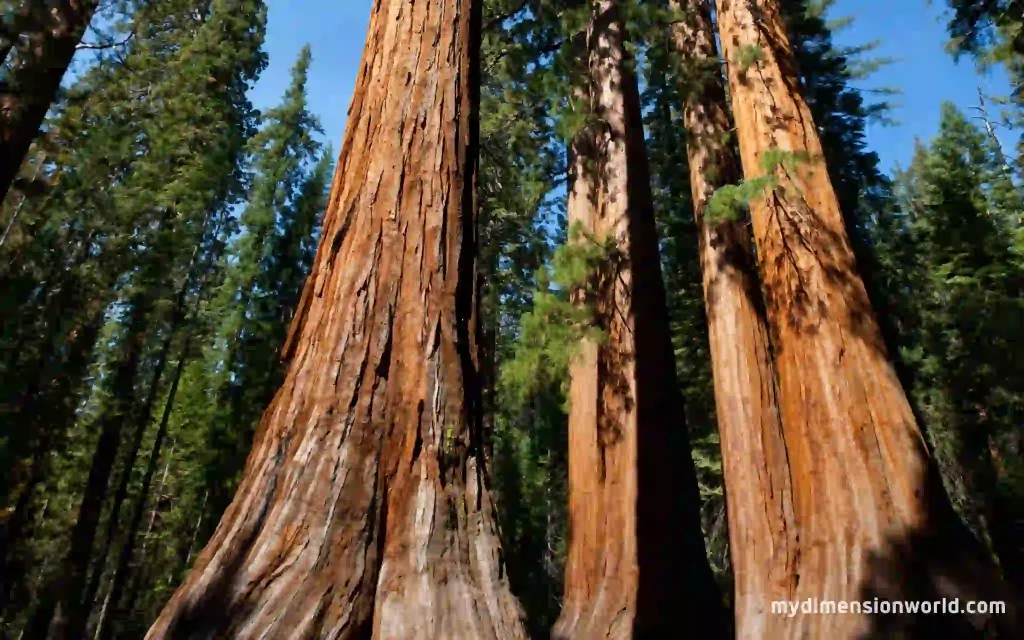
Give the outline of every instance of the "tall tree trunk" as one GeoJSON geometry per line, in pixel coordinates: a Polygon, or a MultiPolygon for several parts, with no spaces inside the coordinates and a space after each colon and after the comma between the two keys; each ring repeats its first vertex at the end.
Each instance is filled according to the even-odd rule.
{"type": "Polygon", "coordinates": [[[112,372],[112,401],[99,422],[100,434],[92,457],[90,469],[74,526],[71,531],[69,551],[64,560],[63,568],[46,590],[26,629],[31,637],[76,638],[92,603],[82,600],[87,586],[86,579],[100,518],[120,445],[122,430],[126,422],[134,423],[140,410],[134,399],[136,382],[146,341],[148,316],[151,305],[147,292],[134,302],[127,326],[126,342],[112,372]]]}
{"type": "MultiPolygon", "coordinates": [[[[90,609],[98,591],[106,566],[106,561],[120,525],[120,513],[128,494],[130,481],[146,431],[150,424],[155,404],[174,339],[187,315],[185,306],[188,294],[197,275],[195,262],[199,249],[198,244],[192,258],[189,274],[179,290],[166,335],[158,353],[146,396],[141,407],[130,413],[134,420],[134,430],[122,471],[107,518],[103,542],[93,562],[92,576],[88,582],[81,600],[83,604],[80,610],[70,618],[67,636],[77,637],[83,634],[90,609]]],[[[176,389],[181,365],[179,360],[179,369],[173,382],[171,400],[176,389]]],[[[120,590],[116,569],[112,579],[116,589],[120,590]]],[[[159,431],[167,428],[163,421],[158,429],[157,439],[163,439],[159,431]]],[[[129,529],[129,535],[134,535],[134,529],[129,529]]],[[[165,405],[165,418],[169,416],[165,405]]]]}
{"type": "Polygon", "coordinates": [[[174,373],[154,440],[147,465],[128,529],[113,572],[110,589],[97,622],[94,638],[101,639],[109,637],[111,630],[111,614],[131,610],[120,606],[122,591],[128,579],[129,565],[134,554],[135,540],[143,519],[151,485],[159,462],[178,388],[191,345],[192,336],[190,331],[185,340],[174,373]]]}
{"type": "Polygon", "coordinates": [[[205,491],[199,509],[199,515],[193,528],[189,543],[183,558],[182,567],[187,568],[190,566],[191,560],[201,528],[207,512],[207,508],[209,497],[209,491],[205,491]]]}
{"type": "MultiPolygon", "coordinates": [[[[811,113],[798,90],[795,63],[777,0],[717,0],[719,31],[725,56],[745,178],[757,179],[769,171],[778,183],[751,203],[751,217],[776,359],[780,409],[792,479],[794,510],[799,529],[796,571],[800,577],[792,599],[862,600],[869,597],[934,600],[937,595],[973,599],[994,595],[1001,583],[956,520],[936,476],[915,418],[890,360],[857,267],[811,113]]],[[[787,637],[856,638],[908,631],[922,632],[929,622],[937,627],[930,632],[956,635],[956,623],[943,616],[876,616],[854,614],[798,616],[787,637]]],[[[1011,625],[1012,614],[990,622],[1011,625]]]]}
{"type": "Polygon", "coordinates": [[[569,535],[562,614],[554,628],[553,637],[585,640],[675,636],[681,620],[700,618],[711,636],[724,630],[724,612],[705,552],[699,517],[699,498],[672,354],[666,300],[659,259],[654,213],[634,63],[625,48],[626,36],[618,1],[595,1],[588,29],[589,94],[595,123],[579,134],[572,148],[569,224],[580,225],[596,239],[613,241],[612,256],[598,268],[592,302],[596,318],[608,338],[602,345],[586,339],[571,371],[569,431],[569,535]]]}
{"type": "Polygon", "coordinates": [[[0,400],[0,425],[5,431],[17,427],[18,431],[9,444],[14,464],[0,472],[0,508],[6,506],[13,497],[21,494],[29,475],[25,473],[26,468],[38,469],[38,463],[61,439],[74,416],[77,398],[76,391],[87,371],[107,304],[106,296],[95,295],[81,282],[79,270],[96,257],[89,248],[95,235],[91,232],[77,242],[66,262],[54,260],[51,271],[44,279],[49,280],[49,286],[41,288],[37,295],[20,288],[27,299],[18,299],[24,304],[2,305],[8,317],[0,320],[4,324],[19,311],[26,314],[36,309],[44,321],[37,329],[41,336],[31,336],[22,331],[13,350],[15,366],[24,379],[7,376],[3,396],[0,400]],[[18,358],[21,353],[29,354],[27,358],[18,358]]]}
{"type": "MultiPolygon", "coordinates": [[[[165,494],[165,489],[169,472],[174,456],[174,448],[173,443],[166,460],[147,526],[142,538],[142,543],[139,553],[139,561],[137,569],[132,575],[132,579],[126,590],[125,603],[122,610],[130,616],[134,613],[135,604],[140,590],[148,578],[147,551],[155,526],[160,504],[165,494]]],[[[200,514],[204,513],[206,500],[204,495],[204,499],[200,508],[200,514]]],[[[98,628],[103,622],[97,622],[98,628]]]]}
{"type": "Polygon", "coordinates": [[[24,541],[31,535],[28,531],[33,522],[40,521],[34,510],[34,503],[38,489],[49,473],[51,460],[50,453],[64,437],[65,431],[55,426],[68,424],[74,414],[76,391],[81,383],[103,324],[105,306],[92,300],[89,305],[87,318],[70,332],[66,342],[66,355],[57,363],[42,388],[29,396],[23,415],[32,417],[30,424],[42,426],[34,450],[29,474],[18,491],[18,498],[12,515],[0,528],[0,615],[6,609],[12,597],[11,588],[27,570],[19,556],[24,541]]]}
{"type": "Polygon", "coordinates": [[[28,45],[18,51],[7,81],[0,91],[0,203],[7,194],[33,141],[37,135],[47,112],[55,98],[61,82],[98,5],[99,0],[60,0],[39,27],[28,38],[28,45]]]}
{"type": "MultiPolygon", "coordinates": [[[[498,365],[497,344],[497,332],[499,317],[497,294],[486,287],[480,286],[481,313],[479,314],[478,333],[479,372],[481,395],[482,429],[483,437],[482,447],[487,474],[491,474],[494,461],[494,444],[493,433],[497,408],[496,387],[498,365]]],[[[483,269],[478,269],[478,283],[482,285],[488,274],[497,273],[496,260],[489,260],[483,269]]]]}
{"type": "Polygon", "coordinates": [[[685,116],[691,190],[699,231],[699,249],[713,373],[717,417],[723,457],[731,557],[734,575],[736,636],[742,638],[782,637],[792,618],[770,614],[769,602],[792,598],[797,584],[796,559],[798,533],[793,510],[790,471],[777,401],[778,396],[768,328],[752,246],[752,237],[744,221],[708,222],[705,209],[717,188],[740,181],[741,165],[729,139],[732,126],[708,0],[671,0],[670,5],[684,16],[673,25],[673,40],[682,62],[699,80],[686,97],[685,116]]]}
{"type": "Polygon", "coordinates": [[[371,12],[369,34],[313,273],[308,279],[283,352],[290,361],[285,381],[263,417],[239,490],[192,571],[151,628],[148,638],[198,636],[239,637],[424,638],[522,638],[521,613],[504,576],[493,510],[482,469],[479,384],[476,359],[475,210],[480,3],[469,0],[377,0],[371,12]]]}

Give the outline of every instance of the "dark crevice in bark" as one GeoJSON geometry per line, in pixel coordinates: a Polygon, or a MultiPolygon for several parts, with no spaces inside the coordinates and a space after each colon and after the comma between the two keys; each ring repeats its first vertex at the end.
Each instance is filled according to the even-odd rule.
{"type": "Polygon", "coordinates": [[[239,492],[198,562],[150,631],[151,639],[176,635],[215,588],[225,623],[188,622],[190,630],[323,636],[340,638],[397,637],[522,638],[521,619],[498,562],[500,552],[480,457],[480,385],[477,356],[475,173],[480,5],[473,0],[381,1],[372,8],[367,43],[324,225],[323,238],[283,352],[290,365],[284,383],[263,417],[239,492]],[[267,514],[253,526],[244,519],[259,505],[267,514]],[[238,577],[218,587],[228,561],[238,577]],[[276,496],[264,500],[268,479],[279,483],[276,496]],[[274,451],[284,459],[270,464],[274,451]]]}
{"type": "MultiPolygon", "coordinates": [[[[962,528],[937,480],[937,474],[888,352],[858,268],[838,199],[829,175],[813,120],[795,78],[795,64],[777,0],[718,0],[719,31],[727,59],[745,46],[757,46],[763,54],[750,70],[730,59],[729,75],[744,173],[749,180],[760,176],[767,152],[780,148],[807,157],[795,167],[780,166],[774,173],[780,184],[764,197],[751,202],[751,214],[778,373],[780,406],[794,488],[795,515],[799,530],[797,600],[827,592],[836,600],[864,600],[876,596],[892,600],[933,600],[943,596],[965,599],[1013,599],[962,528]]],[[[940,616],[818,616],[811,614],[793,622],[802,635],[844,638],[904,634],[911,637],[939,634],[940,616]]],[[[973,624],[985,622],[1014,629],[1014,615],[948,621],[942,633],[971,638],[973,624]]]]}
{"type": "Polygon", "coordinates": [[[586,90],[596,119],[573,142],[569,224],[582,223],[588,233],[615,244],[593,280],[593,312],[606,337],[600,346],[585,340],[573,369],[570,420],[570,529],[563,612],[554,630],[554,637],[580,639],[672,636],[677,633],[680,616],[701,616],[709,635],[723,634],[726,625],[718,592],[707,558],[699,520],[700,500],[673,357],[637,82],[621,8],[616,0],[598,0],[592,10],[588,32],[586,90]],[[673,500],[665,501],[665,487],[673,487],[673,500]]]}

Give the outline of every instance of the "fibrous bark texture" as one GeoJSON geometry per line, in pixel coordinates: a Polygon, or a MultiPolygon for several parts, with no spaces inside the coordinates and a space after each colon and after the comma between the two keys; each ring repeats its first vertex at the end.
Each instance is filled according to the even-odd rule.
{"type": "Polygon", "coordinates": [[[718,422],[723,458],[733,575],[736,636],[740,638],[780,637],[793,619],[771,614],[770,602],[792,598],[798,579],[796,572],[797,529],[793,510],[790,472],[777,402],[777,390],[768,329],[752,246],[752,237],[744,221],[709,221],[704,213],[716,189],[741,180],[740,162],[729,140],[732,126],[708,0],[670,0],[682,19],[673,24],[673,40],[682,62],[699,78],[686,97],[685,117],[691,190],[698,225],[699,247],[718,422]]]}
{"type": "Polygon", "coordinates": [[[475,335],[475,163],[477,136],[479,3],[472,0],[376,0],[371,11],[369,33],[315,264],[283,351],[290,362],[285,382],[263,417],[239,490],[191,573],[149,632],[148,637],[429,638],[523,638],[521,615],[504,576],[492,504],[483,474],[475,335]]]}
{"type": "Polygon", "coordinates": [[[625,45],[625,30],[616,1],[595,1],[588,32],[589,94],[594,123],[581,132],[574,143],[569,211],[570,225],[582,225],[591,241],[611,242],[611,254],[595,274],[590,304],[607,338],[600,344],[585,340],[571,370],[569,431],[569,535],[562,614],[554,629],[554,637],[589,640],[676,636],[680,620],[700,618],[713,637],[723,619],[718,591],[707,561],[699,520],[699,499],[674,366],[660,264],[636,78],[625,45]]]}
{"type": "Polygon", "coordinates": [[[9,49],[17,51],[8,79],[0,88],[0,203],[7,194],[33,141],[37,135],[47,112],[56,96],[63,77],[69,67],[75,52],[98,5],[98,0],[60,0],[30,33],[25,34],[26,46],[18,47],[9,39],[9,49]]]}
{"type": "MultiPolygon", "coordinates": [[[[935,599],[940,596],[981,599],[999,589],[1000,581],[961,532],[938,482],[916,420],[889,358],[855,260],[812,116],[798,88],[794,58],[776,0],[717,0],[717,14],[745,176],[753,180],[770,171],[778,183],[751,204],[751,215],[777,369],[780,411],[791,474],[794,511],[799,532],[793,600],[935,599]]],[[[777,638],[859,638],[922,631],[930,624],[945,635],[975,631],[943,616],[874,616],[851,614],[801,616],[777,638]]],[[[971,619],[970,624],[1008,624],[1012,615],[995,620],[971,619]]]]}

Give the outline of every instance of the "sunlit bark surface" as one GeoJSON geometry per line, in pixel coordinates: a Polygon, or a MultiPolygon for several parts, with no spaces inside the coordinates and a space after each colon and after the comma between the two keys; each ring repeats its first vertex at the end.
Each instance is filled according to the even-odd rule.
{"type": "Polygon", "coordinates": [[[569,207],[570,226],[582,225],[591,241],[611,241],[612,253],[596,273],[591,304],[607,339],[600,344],[585,341],[571,372],[569,432],[569,537],[562,613],[554,629],[554,637],[581,640],[678,637],[681,619],[702,619],[706,637],[715,637],[722,624],[721,599],[708,565],[699,520],[699,499],[676,377],[660,263],[636,77],[625,44],[625,30],[617,1],[595,1],[588,32],[589,98],[594,122],[580,133],[573,147],[569,207]]]}
{"type": "Polygon", "coordinates": [[[523,637],[520,609],[507,587],[492,506],[483,474],[475,334],[475,174],[477,131],[479,4],[471,0],[377,0],[372,8],[369,33],[313,273],[307,283],[285,349],[290,364],[286,380],[264,416],[240,489],[191,573],[152,628],[148,637],[217,637],[502,639],[523,637]]]}
{"type": "Polygon", "coordinates": [[[683,66],[699,80],[686,98],[685,117],[691,190],[699,228],[699,248],[714,381],[716,412],[722,448],[733,575],[736,634],[738,638],[779,637],[792,622],[789,617],[771,614],[770,602],[792,598],[797,584],[796,561],[798,533],[793,510],[789,463],[778,408],[778,396],[768,328],[752,248],[752,238],[745,220],[708,220],[707,206],[717,188],[740,181],[741,164],[731,144],[732,120],[720,67],[709,3],[705,0],[672,0],[671,5],[682,18],[673,24],[673,40],[683,66]]]}
{"type": "MultiPolygon", "coordinates": [[[[751,203],[751,220],[762,279],[778,377],[779,405],[790,469],[799,546],[796,552],[797,581],[792,599],[816,598],[820,600],[914,599],[1007,597],[995,572],[981,560],[956,520],[932,468],[922,435],[888,355],[853,254],[810,110],[800,93],[792,48],[785,32],[778,0],[717,0],[717,15],[745,177],[753,180],[770,171],[779,184],[751,203]]],[[[798,615],[796,623],[776,638],[862,638],[919,632],[929,637],[967,637],[977,632],[960,619],[938,616],[810,615],[798,615]]],[[[970,624],[1010,625],[1011,616],[975,616],[970,624]]]]}

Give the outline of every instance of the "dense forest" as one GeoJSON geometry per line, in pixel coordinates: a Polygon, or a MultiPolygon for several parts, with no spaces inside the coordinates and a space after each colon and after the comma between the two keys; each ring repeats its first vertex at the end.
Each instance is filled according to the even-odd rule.
{"type": "Polygon", "coordinates": [[[972,110],[935,103],[941,125],[900,167],[884,167],[866,139],[869,125],[893,120],[898,89],[864,89],[887,61],[872,42],[841,46],[835,34],[854,25],[827,0],[368,0],[369,28],[339,155],[328,142],[308,96],[313,50],[303,47],[276,107],[256,109],[251,91],[268,65],[266,0],[0,0],[0,638],[559,638],[1020,638],[1024,600],[1024,4],[1015,0],[944,0],[948,56],[1007,76],[1006,95],[977,94],[972,110]],[[1007,610],[942,615],[773,612],[773,601],[1001,601],[1007,610]]]}

